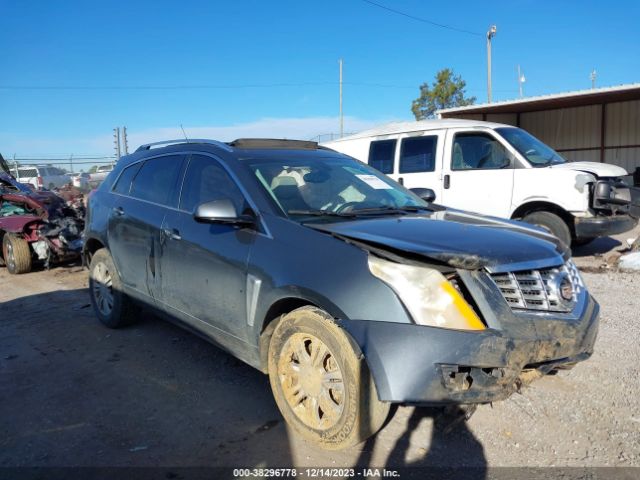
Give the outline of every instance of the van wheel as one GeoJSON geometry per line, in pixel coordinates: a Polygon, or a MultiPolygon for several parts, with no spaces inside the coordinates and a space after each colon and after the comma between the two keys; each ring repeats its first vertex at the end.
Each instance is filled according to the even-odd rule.
{"type": "Polygon", "coordinates": [[[555,236],[568,246],[571,246],[571,232],[568,226],[564,220],[554,213],[543,211],[538,211],[529,214],[522,218],[523,221],[543,228],[555,236]]]}
{"type": "Polygon", "coordinates": [[[12,274],[21,274],[30,272],[32,267],[32,259],[29,244],[26,240],[16,235],[8,233],[4,235],[2,243],[3,249],[3,258],[8,270],[12,274]]]}
{"type": "Polygon", "coordinates": [[[122,283],[109,252],[103,248],[96,251],[92,256],[90,266],[89,286],[91,302],[96,315],[103,324],[110,328],[119,328],[131,324],[137,317],[138,309],[131,299],[123,292],[122,283]]]}
{"type": "Polygon", "coordinates": [[[268,357],[268,368],[271,387],[278,407],[286,421],[302,436],[329,449],[341,449],[360,443],[378,431],[388,416],[390,404],[379,401],[373,380],[364,359],[358,357],[347,335],[326,312],[314,307],[302,307],[282,317],[271,338],[268,357]]]}

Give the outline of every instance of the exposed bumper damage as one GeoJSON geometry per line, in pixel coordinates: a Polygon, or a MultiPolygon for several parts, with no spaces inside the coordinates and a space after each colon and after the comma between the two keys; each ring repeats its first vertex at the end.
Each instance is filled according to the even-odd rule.
{"type": "Polygon", "coordinates": [[[596,215],[592,217],[576,217],[574,225],[576,238],[592,238],[623,233],[632,229],[637,225],[640,214],[640,190],[629,186],[621,178],[605,178],[597,181],[591,188],[591,206],[596,215]]]}
{"type": "Polygon", "coordinates": [[[598,329],[598,305],[590,296],[579,319],[546,319],[541,321],[544,325],[538,326],[535,319],[520,319],[530,328],[523,328],[521,337],[509,335],[502,331],[490,329],[479,332],[467,332],[408,324],[351,320],[341,321],[341,325],[353,338],[363,352],[373,376],[381,401],[424,404],[469,403],[485,403],[504,399],[523,386],[554,369],[571,367],[575,363],[587,358],[592,354],[598,329]]]}

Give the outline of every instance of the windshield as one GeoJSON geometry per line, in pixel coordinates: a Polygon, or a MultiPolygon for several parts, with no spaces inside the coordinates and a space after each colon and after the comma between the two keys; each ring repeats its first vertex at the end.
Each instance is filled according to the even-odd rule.
{"type": "Polygon", "coordinates": [[[535,167],[539,167],[564,163],[567,161],[554,150],[524,130],[517,128],[498,128],[495,130],[499,133],[521,154],[535,167]]]}
{"type": "Polygon", "coordinates": [[[284,213],[293,218],[307,220],[311,217],[350,217],[363,215],[390,214],[397,214],[428,208],[428,204],[414,194],[370,167],[347,157],[318,157],[305,156],[298,159],[248,159],[247,163],[260,182],[284,213]]]}

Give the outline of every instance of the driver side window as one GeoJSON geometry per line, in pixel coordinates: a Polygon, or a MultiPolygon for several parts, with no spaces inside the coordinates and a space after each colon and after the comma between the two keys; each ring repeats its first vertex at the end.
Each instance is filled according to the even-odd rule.
{"type": "Polygon", "coordinates": [[[511,156],[505,147],[495,138],[487,133],[479,132],[465,132],[455,134],[453,143],[451,159],[451,170],[469,170],[502,169],[512,167],[511,156]]]}

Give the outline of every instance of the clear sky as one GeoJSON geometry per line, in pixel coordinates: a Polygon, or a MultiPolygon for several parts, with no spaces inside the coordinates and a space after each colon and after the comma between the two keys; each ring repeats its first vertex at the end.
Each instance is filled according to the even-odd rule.
{"type": "Polygon", "coordinates": [[[344,58],[344,93],[345,131],[352,131],[389,120],[411,119],[410,106],[420,83],[431,80],[440,68],[451,67],[467,81],[468,93],[486,101],[486,30],[494,22],[499,29],[493,43],[493,100],[517,97],[516,65],[520,64],[526,77],[525,96],[590,88],[590,70],[597,69],[597,86],[640,82],[640,1],[477,1],[374,0],[381,5],[442,24],[479,34],[475,35],[423,23],[360,0],[261,0],[207,1],[125,0],[0,0],[0,150],[4,155],[112,153],[111,128],[127,125],[131,144],[180,136],[180,123],[191,137],[207,136],[227,140],[239,136],[309,137],[338,130],[338,58],[344,58]]]}

